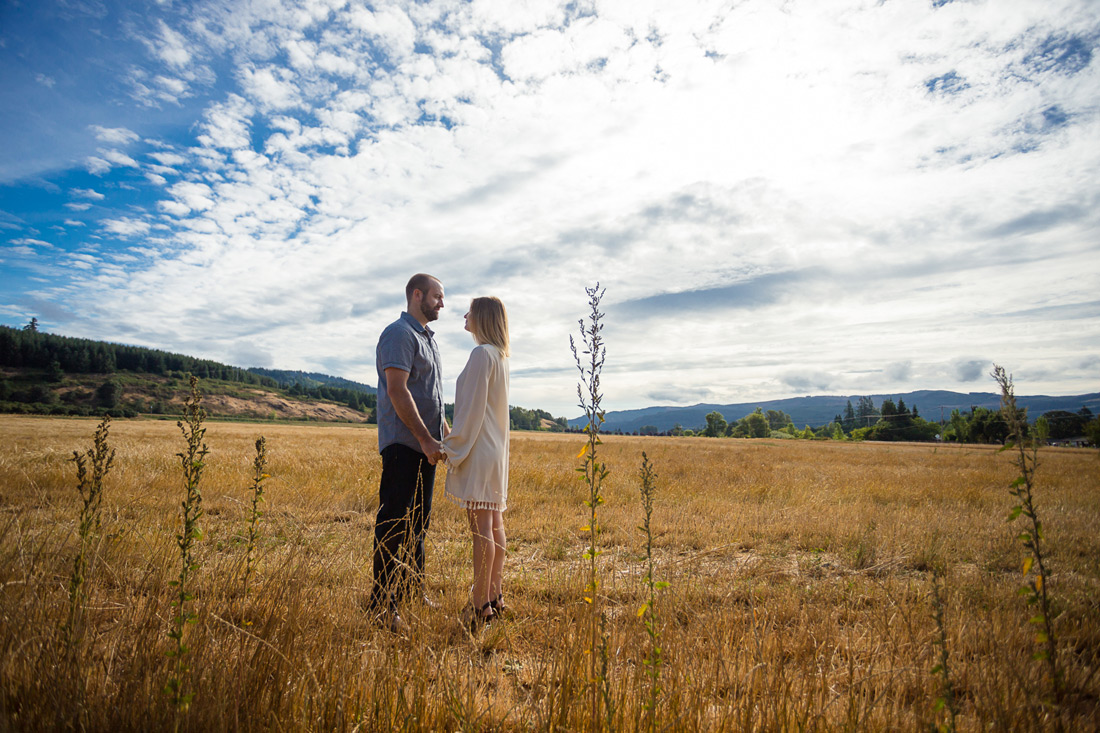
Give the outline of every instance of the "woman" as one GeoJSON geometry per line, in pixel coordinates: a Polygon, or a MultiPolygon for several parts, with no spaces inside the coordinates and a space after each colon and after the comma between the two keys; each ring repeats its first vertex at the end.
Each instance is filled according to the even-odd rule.
{"type": "Polygon", "coordinates": [[[465,329],[472,333],[477,344],[457,381],[453,427],[442,443],[448,466],[445,493],[466,510],[473,537],[474,580],[469,604],[464,612],[464,619],[474,630],[503,612],[502,573],[505,560],[506,536],[502,517],[507,500],[509,444],[509,341],[507,315],[502,302],[493,296],[473,299],[467,313],[465,329]]]}

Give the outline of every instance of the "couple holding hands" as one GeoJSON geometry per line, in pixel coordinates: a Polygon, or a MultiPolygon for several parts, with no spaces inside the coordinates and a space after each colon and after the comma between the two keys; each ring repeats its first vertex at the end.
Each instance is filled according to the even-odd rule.
{"type": "Polygon", "coordinates": [[[503,304],[495,297],[473,298],[464,325],[477,343],[457,381],[453,426],[447,423],[444,412],[441,358],[430,324],[444,306],[444,289],[438,278],[418,273],[406,285],[407,310],[379,336],[376,354],[378,381],[377,424],[382,466],[374,542],[371,608],[382,625],[397,633],[408,629],[399,612],[399,602],[405,600],[436,606],[423,587],[425,534],[430,522],[436,464],[443,460],[448,467],[444,492],[466,511],[473,538],[474,584],[462,619],[474,630],[505,611],[501,581],[507,543],[503,521],[507,498],[509,443],[509,341],[507,315],[503,304]]]}

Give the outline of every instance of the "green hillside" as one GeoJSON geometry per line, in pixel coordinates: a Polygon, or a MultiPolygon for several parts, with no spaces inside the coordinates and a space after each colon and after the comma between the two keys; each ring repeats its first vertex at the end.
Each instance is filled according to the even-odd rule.
{"type": "Polygon", "coordinates": [[[283,387],[277,379],[214,361],[153,349],[39,332],[36,320],[21,329],[0,325],[0,412],[26,414],[135,416],[139,414],[170,415],[179,413],[190,374],[200,377],[205,409],[213,416],[369,422],[377,397],[362,388],[321,383],[283,387]]]}
{"type": "Polygon", "coordinates": [[[261,376],[273,379],[281,386],[290,387],[297,384],[304,388],[311,388],[323,386],[336,387],[365,393],[376,394],[376,388],[356,381],[320,373],[253,367],[249,367],[248,371],[261,376]]]}

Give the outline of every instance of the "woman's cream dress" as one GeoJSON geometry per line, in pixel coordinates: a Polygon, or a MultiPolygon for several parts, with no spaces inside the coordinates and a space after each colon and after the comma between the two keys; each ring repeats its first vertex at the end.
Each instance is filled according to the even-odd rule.
{"type": "Polygon", "coordinates": [[[504,511],[507,507],[510,414],[508,401],[509,381],[508,362],[497,347],[490,344],[481,344],[474,348],[457,382],[453,427],[443,443],[448,465],[445,488],[446,494],[464,508],[504,511]]]}

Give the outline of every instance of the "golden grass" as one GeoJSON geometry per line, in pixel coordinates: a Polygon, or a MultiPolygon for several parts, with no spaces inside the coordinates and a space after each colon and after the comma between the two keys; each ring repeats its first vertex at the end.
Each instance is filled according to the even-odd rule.
{"type": "MultiPolygon", "coordinates": [[[[90,446],[94,420],[0,416],[0,729],[35,730],[44,728],[242,730],[595,730],[585,698],[583,566],[586,488],[574,472],[581,436],[528,433],[513,434],[506,589],[515,617],[472,638],[456,620],[470,582],[469,538],[462,512],[444,499],[439,478],[428,549],[429,586],[444,608],[406,610],[413,631],[404,638],[375,628],[365,613],[380,465],[374,429],[359,426],[208,424],[210,455],[202,483],[205,509],[192,608],[200,617],[187,633],[194,705],[178,719],[163,689],[169,677],[170,580],[178,573],[175,539],[183,490],[176,454],[185,446],[174,422],[113,422],[110,441],[118,453],[103,496],[103,522],[89,566],[83,640],[71,657],[62,658],[58,627],[65,619],[79,508],[71,453],[90,446]],[[268,440],[269,471],[256,567],[247,597],[242,590],[253,442],[262,433],[268,440]]],[[[1048,582],[1065,611],[1057,623],[1070,694],[1058,712],[1041,704],[1047,688],[1024,601],[1017,597],[1023,551],[1006,519],[1014,470],[1009,456],[987,447],[608,437],[600,451],[612,472],[604,487],[602,577],[609,619],[611,687],[617,729],[642,728],[648,683],[641,663],[650,642],[636,612],[645,594],[638,471],[644,448],[660,477],[654,518],[656,577],[672,584],[661,596],[663,669],[659,727],[668,730],[917,730],[941,723],[930,590],[932,564],[947,565],[947,635],[962,730],[1097,729],[1100,709],[1100,459],[1095,451],[1043,450],[1036,488],[1054,573],[1048,582]]]]}

